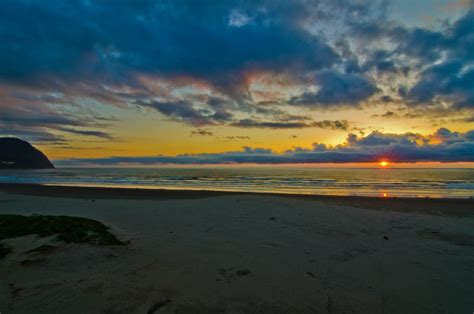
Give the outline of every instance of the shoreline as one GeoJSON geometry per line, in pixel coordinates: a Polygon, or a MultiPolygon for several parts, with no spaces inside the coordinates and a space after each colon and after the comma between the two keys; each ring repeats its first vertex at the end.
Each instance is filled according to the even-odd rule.
{"type": "Polygon", "coordinates": [[[473,208],[474,202],[473,198],[429,198],[395,197],[355,196],[325,195],[299,194],[260,192],[250,192],[172,189],[155,189],[120,187],[101,187],[33,184],[25,183],[0,183],[0,190],[12,194],[47,197],[90,199],[113,199],[136,200],[188,200],[227,196],[242,197],[246,196],[277,197],[319,202],[337,205],[380,210],[386,210],[406,212],[415,212],[444,215],[467,216],[474,216],[473,208]]]}

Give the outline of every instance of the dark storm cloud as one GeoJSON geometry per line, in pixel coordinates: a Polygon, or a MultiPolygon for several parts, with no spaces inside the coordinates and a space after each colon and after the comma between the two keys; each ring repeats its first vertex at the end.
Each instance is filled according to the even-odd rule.
{"type": "MultiPolygon", "coordinates": [[[[316,1],[251,1],[235,0],[222,2],[208,1],[71,1],[49,0],[45,1],[7,0],[0,5],[0,36],[2,43],[0,54],[0,79],[22,85],[48,89],[65,89],[73,83],[81,82],[94,87],[87,89],[72,89],[79,96],[90,97],[106,103],[116,104],[150,99],[154,94],[144,88],[136,79],[136,74],[144,74],[172,79],[184,75],[208,83],[219,92],[240,103],[250,100],[247,85],[247,73],[265,72],[284,73],[298,79],[308,73],[330,68],[343,62],[340,53],[330,46],[322,32],[309,31],[316,22],[339,25],[340,20],[352,27],[360,27],[360,15],[368,23],[375,23],[381,19],[378,12],[383,12],[384,1],[362,2],[320,0],[316,1]],[[128,86],[142,90],[132,94],[126,94],[104,88],[104,84],[128,86]]],[[[364,90],[341,89],[333,90],[339,86],[322,87],[323,92],[319,95],[324,105],[355,98],[354,102],[372,94],[364,85],[356,87],[364,90]],[[332,100],[331,93],[343,94],[347,91],[349,96],[339,96],[332,100]]],[[[353,74],[344,80],[356,84],[365,84],[353,74]]],[[[320,74],[319,84],[325,85],[328,78],[325,71],[320,74]]],[[[219,112],[214,119],[221,121],[226,120],[225,112],[219,112]]],[[[176,119],[176,112],[163,109],[164,115],[169,113],[176,119]]],[[[245,111],[248,107],[244,106],[238,109],[245,111]]]]}
{"type": "Polygon", "coordinates": [[[367,73],[374,70],[379,74],[389,74],[408,75],[410,71],[410,67],[406,65],[402,65],[402,62],[398,61],[396,52],[394,51],[378,49],[379,50],[371,51],[369,52],[365,62],[361,66],[345,68],[351,70],[352,68],[352,72],[367,73]]]}
{"type": "Polygon", "coordinates": [[[289,103],[295,105],[299,105],[311,107],[327,107],[341,105],[352,105],[357,106],[362,101],[366,100],[373,95],[377,91],[377,87],[369,80],[361,75],[350,73],[344,73],[334,70],[322,70],[316,76],[316,82],[320,89],[316,92],[307,92],[299,96],[292,98],[289,103]]]}
{"type": "MultiPolygon", "coordinates": [[[[107,79],[125,80],[129,71],[168,74],[187,74],[205,78],[218,85],[231,85],[241,78],[238,73],[247,68],[268,69],[272,71],[289,70],[315,70],[329,67],[340,61],[340,54],[326,43],[326,39],[308,32],[302,25],[314,22],[330,23],[332,19],[340,19],[345,27],[350,27],[347,33],[357,33],[369,38],[376,37],[372,28],[379,24],[382,29],[386,1],[221,1],[71,1],[49,0],[45,1],[7,0],[0,7],[2,50],[0,54],[0,77],[11,80],[29,80],[48,74],[71,78],[75,76],[100,79],[105,73],[107,79]]],[[[425,55],[428,48],[422,49],[421,42],[427,47],[438,40],[439,34],[428,40],[427,31],[422,29],[411,32],[400,26],[393,34],[406,44],[399,48],[406,53],[415,54],[411,49],[422,52],[417,55],[425,55]]],[[[465,23],[459,23],[452,37],[467,30],[465,23]]],[[[381,69],[390,65],[378,63],[381,69]]]]}
{"type": "Polygon", "coordinates": [[[214,154],[203,154],[171,156],[137,157],[116,157],[92,159],[73,159],[56,162],[61,165],[84,165],[88,164],[101,165],[134,164],[142,164],[146,165],[171,163],[176,164],[216,164],[239,163],[319,163],[330,162],[341,163],[376,162],[383,158],[395,162],[474,162],[474,130],[465,133],[453,132],[447,129],[442,128],[433,134],[426,136],[416,133],[392,134],[373,132],[366,136],[359,137],[354,134],[349,134],[345,144],[333,146],[315,143],[312,149],[297,148],[281,153],[276,153],[268,149],[244,147],[242,151],[227,152],[214,154]]]}
{"type": "Polygon", "coordinates": [[[453,109],[474,109],[474,91],[472,84],[474,77],[474,11],[470,10],[467,14],[443,31],[430,31],[418,29],[404,32],[410,39],[398,48],[400,52],[420,59],[424,67],[416,84],[404,94],[401,94],[414,105],[430,104],[438,100],[444,100],[451,103],[453,109]]]}
{"type": "Polygon", "coordinates": [[[188,74],[204,77],[216,84],[227,85],[233,84],[234,74],[249,66],[274,70],[290,68],[307,68],[317,69],[332,65],[338,58],[337,54],[319,38],[311,35],[297,25],[304,14],[304,9],[311,5],[298,0],[294,3],[258,1],[231,1],[219,3],[212,1],[62,1],[58,0],[38,1],[15,0],[3,2],[0,9],[2,48],[0,55],[0,77],[11,80],[27,80],[46,73],[65,77],[109,74],[119,80],[130,70],[145,72],[169,74],[188,74]],[[248,23],[232,23],[233,12],[248,18],[248,23]],[[228,82],[218,82],[218,78],[225,78],[228,82]]]}
{"type": "Polygon", "coordinates": [[[218,108],[214,110],[202,109],[196,108],[193,103],[186,100],[177,100],[175,101],[143,101],[137,102],[140,106],[152,108],[167,116],[179,121],[182,121],[196,126],[209,125],[220,123],[227,122],[232,118],[232,115],[222,108],[218,108]]]}
{"type": "Polygon", "coordinates": [[[428,62],[433,62],[441,57],[442,48],[445,44],[445,39],[442,33],[421,28],[416,28],[412,30],[403,27],[399,27],[390,31],[393,37],[399,44],[397,48],[397,53],[408,55],[420,59],[423,63],[428,62]]]}
{"type": "Polygon", "coordinates": [[[466,67],[464,63],[458,60],[454,60],[432,66],[427,69],[421,74],[421,78],[418,82],[407,94],[407,99],[417,104],[430,103],[440,97],[444,97],[453,100],[453,109],[474,108],[474,89],[471,87],[474,80],[474,69],[466,67]]]}

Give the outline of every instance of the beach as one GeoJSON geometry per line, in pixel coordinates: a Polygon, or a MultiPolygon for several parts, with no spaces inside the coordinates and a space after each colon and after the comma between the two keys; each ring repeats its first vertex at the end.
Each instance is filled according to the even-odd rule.
{"type": "Polygon", "coordinates": [[[53,237],[40,238],[33,236],[4,240],[14,250],[0,261],[0,313],[7,313],[428,313],[472,313],[474,307],[474,201],[470,199],[388,198],[364,197],[284,195],[257,193],[133,189],[0,184],[0,214],[37,215],[61,215],[91,218],[105,224],[126,245],[101,247],[87,244],[58,243],[53,237]],[[52,244],[58,249],[42,254],[26,253],[32,249],[44,244],[52,244]]]}

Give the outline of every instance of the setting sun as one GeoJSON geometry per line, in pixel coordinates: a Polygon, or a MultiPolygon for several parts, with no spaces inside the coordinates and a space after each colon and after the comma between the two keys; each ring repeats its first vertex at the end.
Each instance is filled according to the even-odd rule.
{"type": "Polygon", "coordinates": [[[390,163],[386,161],[382,161],[378,164],[382,167],[387,167],[389,164],[390,163]]]}

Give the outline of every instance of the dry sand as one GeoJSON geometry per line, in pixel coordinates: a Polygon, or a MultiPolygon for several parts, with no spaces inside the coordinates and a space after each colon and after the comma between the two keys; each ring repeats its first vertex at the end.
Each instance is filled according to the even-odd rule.
{"type": "Polygon", "coordinates": [[[64,215],[87,217],[106,223],[121,240],[130,241],[126,247],[97,247],[89,245],[58,244],[51,238],[25,237],[3,241],[15,250],[0,262],[0,313],[9,313],[472,313],[474,309],[474,204],[472,200],[424,200],[328,197],[304,197],[261,194],[131,190],[0,185],[0,213],[64,215]],[[41,254],[25,253],[31,249],[47,243],[60,246],[55,251],[41,254]]]}

